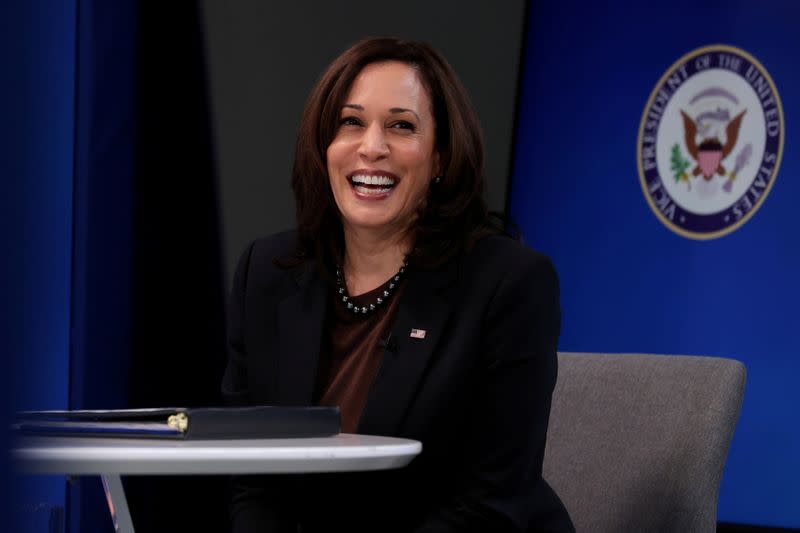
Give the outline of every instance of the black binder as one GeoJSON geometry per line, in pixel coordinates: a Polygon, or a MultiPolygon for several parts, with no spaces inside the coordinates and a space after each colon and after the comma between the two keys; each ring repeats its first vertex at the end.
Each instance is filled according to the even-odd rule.
{"type": "Polygon", "coordinates": [[[184,439],[296,438],[333,436],[340,432],[340,413],[338,407],[295,407],[258,406],[254,407],[219,408],[169,408],[102,410],[50,411],[26,411],[18,414],[18,421],[14,426],[21,435],[32,435],[184,439]]]}

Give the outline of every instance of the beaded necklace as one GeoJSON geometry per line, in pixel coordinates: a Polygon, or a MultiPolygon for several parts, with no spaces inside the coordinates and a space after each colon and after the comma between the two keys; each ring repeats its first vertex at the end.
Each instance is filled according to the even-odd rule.
{"type": "Polygon", "coordinates": [[[408,264],[408,258],[406,257],[397,273],[392,277],[388,285],[383,291],[381,296],[377,297],[376,301],[367,305],[362,306],[354,305],[343,280],[342,267],[337,265],[336,272],[336,280],[337,294],[341,297],[341,301],[347,310],[358,315],[367,315],[371,313],[388,301],[403,278],[408,264]]]}

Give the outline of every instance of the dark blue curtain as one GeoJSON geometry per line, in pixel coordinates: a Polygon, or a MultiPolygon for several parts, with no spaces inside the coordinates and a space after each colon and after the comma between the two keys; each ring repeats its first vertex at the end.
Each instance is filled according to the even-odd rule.
{"type": "MultiPolygon", "coordinates": [[[[7,409],[67,408],[68,404],[68,370],[70,345],[73,176],[74,107],[76,66],[76,2],[72,0],[42,1],[4,2],[0,8],[0,45],[4,60],[1,104],[0,175],[2,206],[3,249],[6,255],[2,262],[2,369],[3,425],[5,429],[7,409]]],[[[64,477],[19,477],[3,480],[6,491],[0,498],[0,513],[7,527],[14,521],[20,526],[47,525],[50,511],[63,512],[65,501],[64,477]]],[[[3,453],[2,477],[9,473],[7,454],[3,453]]],[[[8,445],[6,431],[0,431],[4,451],[8,445]]]]}
{"type": "MultiPolygon", "coordinates": [[[[0,372],[9,387],[0,387],[3,421],[9,409],[100,408],[215,404],[224,361],[224,319],[213,162],[205,84],[204,50],[198,5],[190,4],[156,6],[130,1],[69,0],[3,3],[0,36],[10,75],[3,85],[2,185],[4,242],[8,257],[3,263],[3,351],[0,372]]],[[[224,478],[158,478],[130,478],[127,489],[134,523],[140,531],[225,530],[224,478]],[[176,505],[193,512],[175,514],[176,505]]],[[[18,476],[1,484],[17,499],[0,498],[1,514],[11,513],[22,529],[48,528],[50,510],[72,532],[113,530],[98,478],[86,477],[67,484],[64,477],[18,476]],[[30,512],[38,505],[45,513],[30,512]]]]}
{"type": "MultiPolygon", "coordinates": [[[[119,408],[128,406],[128,380],[132,323],[131,298],[133,215],[133,193],[136,175],[137,89],[137,49],[138,27],[136,2],[132,0],[105,2],[98,0],[79,0],[77,7],[77,61],[74,138],[74,198],[71,355],[70,362],[70,409],[119,408]]],[[[70,531],[112,531],[100,481],[94,477],[83,477],[70,484],[68,516],[70,531]]]]}

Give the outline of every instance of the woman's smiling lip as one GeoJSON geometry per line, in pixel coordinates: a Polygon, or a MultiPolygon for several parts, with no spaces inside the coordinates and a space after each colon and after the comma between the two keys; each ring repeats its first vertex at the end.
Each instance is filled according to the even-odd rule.
{"type": "Polygon", "coordinates": [[[347,175],[347,179],[351,186],[351,190],[356,197],[361,200],[373,201],[386,199],[391,193],[393,189],[397,184],[399,180],[396,174],[387,171],[375,169],[359,169],[347,175]]]}

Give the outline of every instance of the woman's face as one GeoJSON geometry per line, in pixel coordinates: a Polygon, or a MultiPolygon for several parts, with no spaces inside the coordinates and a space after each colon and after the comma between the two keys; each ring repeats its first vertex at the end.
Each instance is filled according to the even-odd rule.
{"type": "Polygon", "coordinates": [[[423,202],[432,178],[438,172],[438,155],[435,151],[435,126],[429,97],[414,68],[402,62],[388,61],[368,65],[357,75],[340,111],[338,131],[327,149],[327,167],[332,191],[346,231],[367,229],[376,230],[387,236],[405,231],[414,221],[418,207],[423,202]]]}

